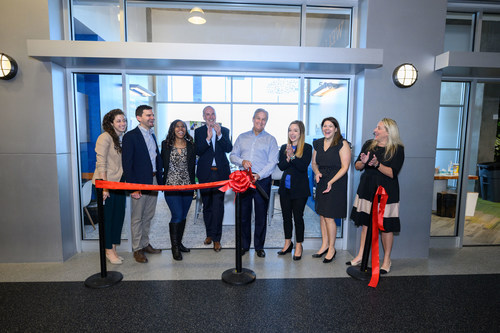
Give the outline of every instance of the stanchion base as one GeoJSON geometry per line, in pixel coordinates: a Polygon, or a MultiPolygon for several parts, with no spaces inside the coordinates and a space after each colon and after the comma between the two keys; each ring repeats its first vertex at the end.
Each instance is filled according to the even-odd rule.
{"type": "Polygon", "coordinates": [[[96,289],[109,287],[114,285],[121,281],[123,279],[123,275],[119,272],[113,271],[108,271],[106,277],[101,277],[101,273],[97,273],[87,278],[84,283],[86,287],[92,288],[96,289]]]}
{"type": "Polygon", "coordinates": [[[349,275],[355,279],[363,281],[369,281],[371,278],[372,272],[370,267],[367,268],[366,271],[361,271],[360,267],[353,266],[349,267],[348,267],[346,271],[348,275],[349,275]]]}
{"type": "Polygon", "coordinates": [[[237,272],[235,267],[234,269],[229,269],[223,272],[222,276],[222,280],[227,283],[233,285],[243,285],[248,284],[256,280],[256,275],[253,271],[249,269],[244,268],[243,267],[241,272],[237,272]]]}

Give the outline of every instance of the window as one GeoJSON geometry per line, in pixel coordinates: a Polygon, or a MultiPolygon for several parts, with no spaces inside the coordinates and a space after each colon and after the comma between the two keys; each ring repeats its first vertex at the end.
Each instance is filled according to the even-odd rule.
{"type": "Polygon", "coordinates": [[[120,41],[120,15],[119,0],[109,0],[100,2],[91,0],[73,0],[71,8],[72,18],[72,28],[73,40],[100,41],[120,41]]]}
{"type": "Polygon", "coordinates": [[[481,37],[480,52],[500,52],[500,14],[483,14],[482,21],[481,37]]]}
{"type": "Polygon", "coordinates": [[[462,13],[448,12],[446,18],[446,22],[444,46],[444,51],[455,51],[472,52],[473,50],[474,30],[475,14],[471,13],[462,13]]]}

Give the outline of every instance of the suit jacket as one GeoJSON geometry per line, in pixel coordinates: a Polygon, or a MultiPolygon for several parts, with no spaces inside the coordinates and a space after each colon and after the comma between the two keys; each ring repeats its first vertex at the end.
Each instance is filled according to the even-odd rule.
{"type": "Polygon", "coordinates": [[[289,195],[290,199],[295,199],[303,197],[309,197],[310,195],[309,181],[307,172],[312,156],[312,148],[310,144],[305,143],[302,158],[296,158],[287,163],[286,152],[286,144],[282,145],[279,154],[279,161],[278,165],[279,169],[283,171],[283,174],[280,182],[279,195],[289,195]],[[291,190],[286,192],[285,181],[288,174],[290,176],[291,190]]]}
{"type": "MultiPolygon", "coordinates": [[[[142,133],[140,129],[138,127],[126,133],[123,138],[122,143],[122,163],[125,182],[145,184],[153,184],[152,180],[153,168],[147,146],[142,133]]],[[[163,185],[163,179],[162,175],[163,165],[159,150],[156,147],[156,178],[159,185],[163,185]]],[[[156,139],[154,135],[153,136],[156,144],[156,139]]]]}
{"type": "MultiPolygon", "coordinates": [[[[191,184],[195,184],[195,165],[196,161],[195,149],[194,144],[190,143],[191,142],[186,142],[187,154],[187,160],[188,172],[191,184]]],[[[163,162],[164,168],[164,183],[166,183],[166,177],[167,177],[170,164],[170,155],[173,147],[168,145],[166,139],[162,143],[162,147],[161,154],[163,162]]]]}
{"type": "Polygon", "coordinates": [[[222,135],[220,139],[216,138],[215,147],[215,153],[213,149],[211,141],[209,145],[206,140],[207,136],[207,126],[205,125],[195,130],[195,137],[196,153],[199,157],[197,170],[196,174],[200,183],[207,182],[210,176],[210,170],[214,157],[217,166],[218,180],[225,180],[229,178],[230,172],[229,160],[225,154],[231,152],[233,148],[229,134],[229,129],[221,126],[221,133],[222,135]]]}

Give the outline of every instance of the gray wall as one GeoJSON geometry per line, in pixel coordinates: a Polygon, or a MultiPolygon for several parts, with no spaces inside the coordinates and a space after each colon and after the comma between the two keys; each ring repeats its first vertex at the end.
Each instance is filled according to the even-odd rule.
{"type": "MultiPolygon", "coordinates": [[[[360,6],[360,15],[367,19],[366,25],[361,32],[360,47],[373,48],[380,48],[384,50],[384,62],[382,68],[365,71],[363,79],[358,81],[356,95],[363,95],[363,99],[356,104],[356,123],[353,153],[357,157],[364,141],[373,137],[373,130],[380,119],[387,117],[397,121],[405,148],[405,163],[399,175],[401,194],[400,216],[402,228],[400,234],[396,236],[392,258],[423,258],[428,256],[430,236],[431,208],[435,152],[439,104],[441,74],[434,71],[434,59],[443,49],[446,10],[447,0],[363,0],[360,6]],[[418,80],[414,86],[403,90],[392,83],[392,73],[395,67],[406,62],[414,64],[419,72],[418,80]]],[[[349,250],[354,254],[359,243],[349,245],[349,250]]],[[[355,177],[355,189],[360,177],[355,177]]],[[[347,238],[352,239],[352,227],[347,238]]]]}
{"type": "Polygon", "coordinates": [[[2,1],[2,20],[0,20],[0,39],[1,51],[13,57],[19,65],[18,75],[10,81],[0,81],[0,98],[2,109],[0,116],[0,131],[2,135],[0,143],[0,186],[4,191],[0,205],[2,231],[0,233],[0,262],[61,261],[76,253],[74,223],[70,213],[73,209],[68,145],[63,143],[67,138],[68,125],[66,117],[61,117],[66,111],[64,76],[61,68],[56,68],[49,64],[40,62],[27,56],[26,39],[50,39],[48,4],[48,0],[19,0],[14,2],[2,1]],[[60,134],[56,135],[56,128],[60,134]]]}

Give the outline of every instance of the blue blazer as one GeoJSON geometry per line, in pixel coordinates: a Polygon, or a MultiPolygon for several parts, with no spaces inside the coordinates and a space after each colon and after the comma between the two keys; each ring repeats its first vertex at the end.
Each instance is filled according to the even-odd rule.
{"type": "MultiPolygon", "coordinates": [[[[152,184],[153,169],[147,146],[142,133],[140,129],[137,126],[136,128],[126,133],[123,138],[122,145],[122,158],[123,174],[127,183],[152,184]]],[[[163,185],[163,179],[162,175],[163,165],[160,153],[157,146],[156,149],[156,178],[159,185],[163,185]]],[[[153,135],[155,142],[156,144],[156,137],[153,135]]]]}
{"type": "Polygon", "coordinates": [[[221,132],[222,135],[220,140],[216,138],[215,149],[215,153],[212,147],[212,143],[208,144],[206,140],[207,134],[207,126],[205,125],[195,130],[195,137],[196,153],[199,157],[197,170],[196,174],[200,183],[208,182],[210,175],[213,159],[215,158],[217,168],[218,180],[225,180],[229,178],[230,172],[229,160],[225,154],[231,152],[233,148],[229,134],[229,129],[222,127],[221,132]]]}

